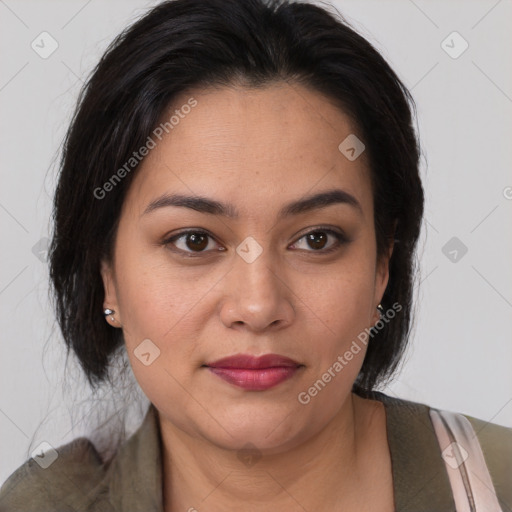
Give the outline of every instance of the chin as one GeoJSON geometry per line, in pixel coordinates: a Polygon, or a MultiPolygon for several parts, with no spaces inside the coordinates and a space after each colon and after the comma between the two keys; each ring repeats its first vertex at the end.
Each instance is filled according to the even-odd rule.
{"type": "Polygon", "coordinates": [[[308,424],[302,429],[297,419],[291,414],[265,416],[261,413],[259,417],[252,411],[243,416],[223,417],[218,423],[214,421],[200,428],[202,436],[211,443],[223,449],[234,450],[254,449],[269,454],[282,452],[297,445],[307,437],[308,424]]]}

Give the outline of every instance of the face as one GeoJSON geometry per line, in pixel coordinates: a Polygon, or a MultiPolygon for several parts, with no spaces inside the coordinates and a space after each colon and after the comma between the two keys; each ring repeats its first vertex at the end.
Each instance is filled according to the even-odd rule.
{"type": "Polygon", "coordinates": [[[180,110],[179,121],[159,140],[140,165],[123,205],[112,262],[102,264],[106,306],[116,310],[116,325],[122,324],[128,354],[136,377],[143,391],[159,411],[162,428],[175,428],[219,446],[236,450],[250,442],[262,450],[280,451],[306,441],[334,418],[346,403],[364,358],[365,346],[339,371],[305,404],[304,393],[347,352],[358,335],[378,320],[376,309],[388,281],[388,256],[377,261],[370,176],[365,153],[351,161],[337,148],[346,137],[357,132],[349,118],[322,95],[297,85],[275,84],[259,90],[232,88],[195,91],[176,100],[172,110],[180,110]],[[254,356],[277,354],[299,363],[298,369],[275,369],[251,380],[247,369],[244,375],[254,386],[244,387],[222,378],[205,364],[242,353],[254,356]],[[213,204],[172,201],[170,197],[178,194],[217,202],[213,204]],[[315,195],[335,191],[323,200],[309,200],[315,195]],[[289,377],[274,385],[276,375],[289,377]]]}

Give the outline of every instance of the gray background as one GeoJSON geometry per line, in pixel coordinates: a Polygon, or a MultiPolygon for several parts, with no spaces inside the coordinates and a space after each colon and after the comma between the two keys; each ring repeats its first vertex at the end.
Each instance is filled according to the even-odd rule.
{"type": "MultiPolygon", "coordinates": [[[[512,427],[512,347],[510,331],[512,314],[512,175],[511,170],[512,98],[512,3],[508,1],[360,1],[336,1],[335,6],[382,52],[412,92],[418,106],[418,120],[424,156],[421,169],[426,191],[426,220],[420,244],[421,285],[418,291],[417,321],[403,369],[387,393],[463,413],[512,427]],[[456,30],[470,46],[455,59],[465,43],[451,34],[456,30]]],[[[69,378],[64,382],[65,354],[47,296],[47,273],[44,248],[50,230],[49,217],[56,170],[54,163],[79,90],[84,79],[114,36],[156,2],[132,1],[30,1],[0,0],[2,58],[0,70],[1,150],[0,228],[2,244],[2,264],[0,268],[0,293],[2,348],[0,363],[0,483],[27,458],[30,449],[45,441],[57,447],[88,431],[83,421],[69,417],[68,408],[79,396],[88,397],[87,389],[71,359],[69,378]],[[46,60],[30,47],[34,40],[40,52],[51,49],[51,40],[38,35],[46,30],[59,46],[46,60]]]]}

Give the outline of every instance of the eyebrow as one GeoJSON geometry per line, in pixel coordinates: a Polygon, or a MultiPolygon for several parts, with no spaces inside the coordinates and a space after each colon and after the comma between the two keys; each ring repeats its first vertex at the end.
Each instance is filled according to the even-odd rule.
{"type": "MultiPolygon", "coordinates": [[[[164,194],[151,202],[144,211],[143,216],[158,209],[166,207],[185,207],[203,213],[222,216],[235,219],[240,216],[233,204],[227,204],[205,197],[194,195],[190,196],[179,194],[164,194]]],[[[336,204],[345,204],[351,206],[361,214],[363,213],[361,205],[357,199],[351,194],[341,189],[332,189],[303,198],[292,202],[282,207],[278,214],[279,218],[287,217],[302,214],[313,210],[327,207],[336,204]]]]}

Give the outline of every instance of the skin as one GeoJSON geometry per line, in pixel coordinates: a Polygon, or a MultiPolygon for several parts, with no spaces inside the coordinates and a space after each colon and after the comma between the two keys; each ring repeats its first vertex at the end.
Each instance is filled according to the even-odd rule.
{"type": "Polygon", "coordinates": [[[237,86],[191,92],[175,100],[173,111],[193,96],[198,103],[144,159],[131,185],[122,209],[112,262],[103,261],[102,272],[105,289],[105,306],[117,312],[106,320],[114,327],[122,327],[132,368],[142,389],[158,410],[163,446],[163,497],[166,512],[193,510],[224,511],[312,510],[393,511],[393,487],[384,408],[380,402],[360,398],[350,392],[364,359],[365,347],[306,406],[298,402],[298,393],[306,391],[349,347],[358,334],[378,321],[377,307],[387,286],[390,251],[377,261],[370,176],[365,153],[350,162],[337,148],[349,134],[358,133],[350,118],[319,93],[295,84],[276,83],[257,90],[237,86]],[[257,356],[275,352],[305,365],[290,379],[264,391],[247,391],[224,381],[201,365],[240,352],[257,356]],[[241,215],[235,219],[203,213],[185,207],[167,206],[144,213],[149,204],[164,193],[196,194],[234,205],[241,215]],[[354,195],[361,209],[338,203],[285,219],[276,214],[286,203],[336,187],[354,195]],[[322,224],[343,231],[350,240],[328,255],[320,251],[337,244],[332,234],[323,243],[310,243],[304,236],[322,224]],[[166,245],[165,241],[185,228],[206,229],[212,236],[199,254],[187,236],[166,245]],[[250,235],[264,251],[250,264],[237,254],[235,249],[250,235]],[[146,367],[133,352],[147,338],[160,349],[160,356],[146,367]],[[237,455],[250,442],[260,457],[249,468],[237,455]]]}

